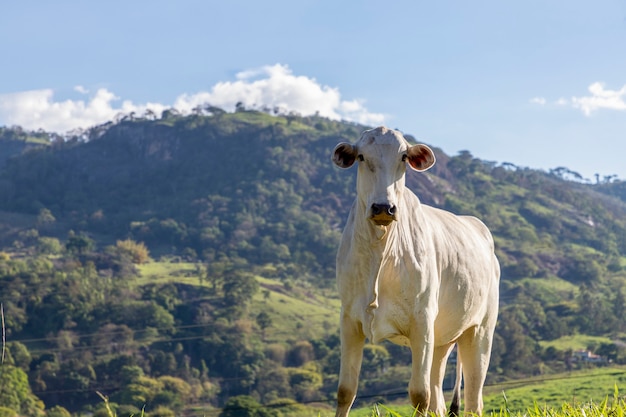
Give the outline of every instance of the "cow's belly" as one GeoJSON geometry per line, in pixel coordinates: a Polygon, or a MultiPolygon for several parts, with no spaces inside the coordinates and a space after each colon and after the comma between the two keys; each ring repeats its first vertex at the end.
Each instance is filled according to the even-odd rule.
{"type": "Polygon", "coordinates": [[[460,337],[462,333],[469,329],[482,323],[484,319],[486,311],[486,300],[483,294],[473,291],[455,293],[450,291],[454,296],[443,297],[439,303],[439,310],[434,323],[435,337],[435,345],[444,345],[453,342],[460,337]]]}
{"type": "MultiPolygon", "coordinates": [[[[406,346],[410,346],[409,335],[411,331],[421,331],[417,329],[411,329],[407,317],[399,317],[382,309],[377,309],[368,314],[365,314],[364,325],[364,333],[372,343],[379,343],[384,340],[388,340],[396,344],[406,346]]],[[[467,329],[478,324],[478,321],[470,315],[459,316],[443,314],[437,317],[434,323],[434,342],[436,346],[445,345],[454,341],[467,329]]]]}
{"type": "MultiPolygon", "coordinates": [[[[409,335],[412,331],[421,331],[411,328],[411,318],[416,306],[407,301],[403,306],[383,297],[379,297],[377,308],[368,308],[368,303],[364,298],[352,305],[351,314],[356,320],[361,322],[364,335],[373,343],[379,343],[386,339],[398,345],[410,346],[409,335]]],[[[463,297],[459,293],[456,302],[448,302],[443,305],[439,305],[439,310],[433,323],[435,340],[435,345],[445,345],[455,340],[467,329],[480,323],[484,313],[484,305],[470,300],[466,293],[463,297]]]]}
{"type": "Polygon", "coordinates": [[[361,321],[364,333],[371,343],[379,343],[384,340],[388,340],[399,345],[410,346],[408,335],[410,330],[409,325],[409,314],[405,311],[397,306],[391,305],[381,302],[378,307],[369,309],[366,307],[360,311],[361,321]]]}

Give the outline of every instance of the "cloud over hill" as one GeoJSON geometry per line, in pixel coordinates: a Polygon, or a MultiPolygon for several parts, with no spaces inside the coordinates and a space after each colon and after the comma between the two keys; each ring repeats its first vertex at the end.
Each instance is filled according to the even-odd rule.
{"type": "Polygon", "coordinates": [[[113,119],[120,114],[128,114],[133,112],[139,115],[151,110],[158,115],[164,110],[172,107],[186,115],[199,105],[210,104],[232,112],[239,102],[247,108],[268,109],[282,113],[295,112],[304,116],[316,114],[336,120],[345,120],[358,122],[364,124],[382,124],[385,118],[383,114],[370,112],[362,100],[357,99],[347,100],[342,98],[338,88],[322,85],[313,78],[294,74],[287,65],[277,64],[236,73],[235,80],[218,82],[207,91],[179,95],[172,104],[150,102],[138,103],[123,99],[107,88],[99,88],[93,93],[81,85],[73,88],[81,96],[77,99],[59,100],[55,98],[55,91],[48,88],[0,95],[0,124],[21,126],[27,129],[42,129],[62,133],[73,129],[90,127],[113,119]]]}

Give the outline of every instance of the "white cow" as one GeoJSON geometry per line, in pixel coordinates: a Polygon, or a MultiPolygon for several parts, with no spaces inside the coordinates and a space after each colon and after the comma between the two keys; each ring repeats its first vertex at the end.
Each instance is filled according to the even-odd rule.
{"type": "Polygon", "coordinates": [[[482,391],[488,367],[498,310],[500,268],[494,253],[494,241],[487,227],[475,217],[461,216],[422,204],[414,193],[405,187],[406,164],[416,171],[425,171],[436,163],[433,151],[424,144],[410,145],[400,132],[381,127],[364,132],[356,144],[341,143],[336,146],[332,159],[340,168],[347,168],[358,162],[357,195],[350,212],[337,255],[337,279],[341,302],[341,359],[336,416],[346,417],[355,399],[365,340],[377,343],[385,339],[412,348],[412,374],[409,384],[409,393],[412,404],[420,411],[430,410],[444,416],[446,409],[442,387],[447,359],[454,345],[458,346],[457,378],[450,413],[458,414],[462,371],[465,382],[465,410],[481,414],[483,406],[482,391]]]}

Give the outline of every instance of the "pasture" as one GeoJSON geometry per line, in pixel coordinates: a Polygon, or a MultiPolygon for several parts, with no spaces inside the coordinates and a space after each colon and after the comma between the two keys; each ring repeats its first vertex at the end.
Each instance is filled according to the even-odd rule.
{"type": "MultiPolygon", "coordinates": [[[[610,366],[574,372],[540,376],[494,384],[485,385],[485,416],[530,416],[549,415],[557,417],[564,416],[598,416],[611,411],[617,416],[626,414],[626,408],[619,393],[626,393],[626,366],[610,366]],[[617,399],[613,398],[617,389],[617,399]]],[[[266,343],[288,343],[296,335],[309,337],[323,334],[336,333],[338,329],[337,317],[339,310],[339,301],[332,289],[325,292],[304,286],[300,283],[285,286],[284,281],[256,276],[260,287],[249,306],[248,317],[253,317],[262,311],[267,312],[274,323],[266,331],[266,343]]],[[[141,277],[134,283],[141,286],[151,282],[181,282],[193,285],[210,286],[209,282],[198,280],[195,264],[183,262],[178,263],[153,261],[139,266],[141,277]]],[[[565,337],[549,342],[543,342],[544,347],[552,346],[558,349],[582,349],[594,344],[606,342],[607,338],[579,335],[565,337]]],[[[411,416],[412,412],[406,393],[395,396],[394,402],[378,405],[382,416],[398,417],[411,416]]],[[[330,416],[334,413],[331,402],[324,404],[310,404],[299,409],[297,416],[330,416]]],[[[361,400],[361,406],[351,411],[350,417],[374,417],[376,398],[361,400]]],[[[398,386],[406,387],[408,375],[398,376],[398,386]]],[[[291,415],[281,410],[285,417],[291,415]]],[[[449,391],[446,395],[449,404],[449,391]]]]}
{"type": "MultiPolygon", "coordinates": [[[[563,417],[576,416],[626,416],[626,395],[626,366],[615,366],[532,378],[485,386],[485,416],[526,416],[530,417],[541,416],[563,417]]],[[[409,400],[400,396],[396,403],[378,406],[381,416],[390,417],[405,417],[412,416],[412,408],[406,404],[409,400]]],[[[374,405],[353,410],[350,417],[369,417],[376,416],[374,405]]]]}

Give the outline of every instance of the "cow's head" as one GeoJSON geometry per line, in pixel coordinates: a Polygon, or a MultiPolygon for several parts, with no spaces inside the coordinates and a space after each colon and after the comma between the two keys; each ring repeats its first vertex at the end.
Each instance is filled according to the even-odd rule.
{"type": "Polygon", "coordinates": [[[430,168],[435,162],[435,157],[433,152],[428,146],[421,144],[411,146],[400,132],[383,127],[379,127],[364,132],[356,144],[340,143],[335,147],[332,159],[335,164],[342,168],[349,168],[356,162],[358,163],[357,184],[357,198],[361,199],[368,211],[368,217],[377,225],[387,226],[395,220],[401,195],[404,190],[406,165],[417,171],[424,171],[430,168]]]}

